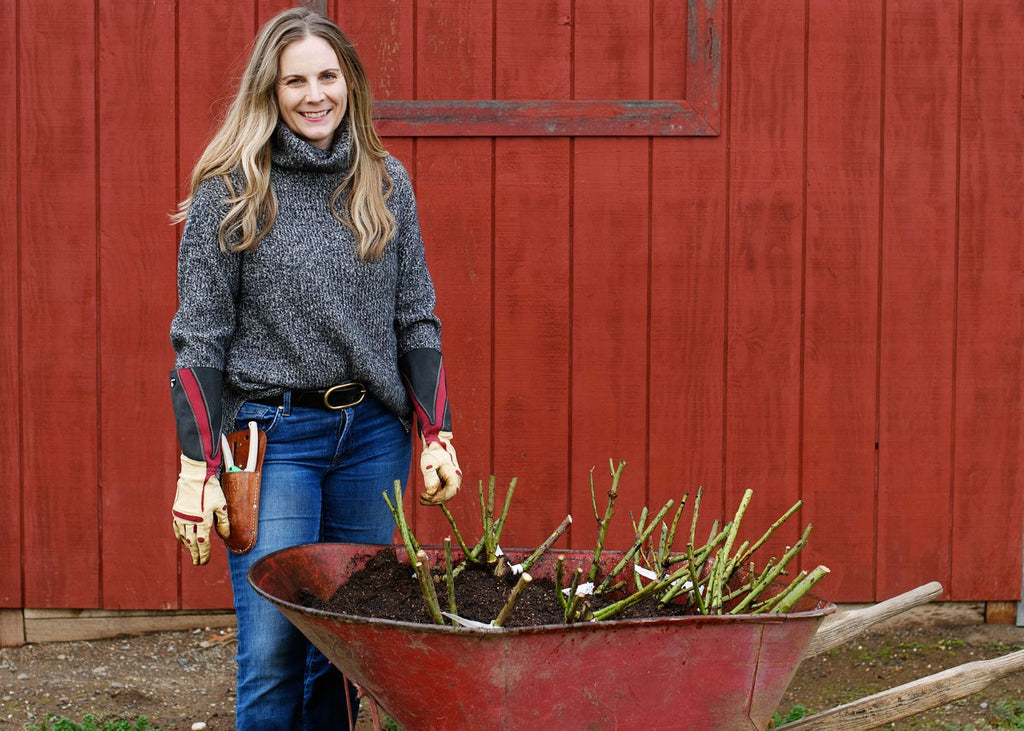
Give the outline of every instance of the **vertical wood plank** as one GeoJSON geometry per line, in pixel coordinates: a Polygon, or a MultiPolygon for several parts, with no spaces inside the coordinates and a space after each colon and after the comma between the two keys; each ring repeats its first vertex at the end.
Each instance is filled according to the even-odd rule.
{"type": "Polygon", "coordinates": [[[0,512],[7,517],[6,526],[10,533],[0,545],[0,607],[17,608],[23,606],[22,581],[22,481],[20,457],[23,451],[21,444],[21,400],[17,395],[20,391],[20,344],[19,257],[20,245],[19,216],[19,137],[18,114],[22,91],[18,70],[18,42],[17,7],[15,3],[1,3],[0,8],[0,68],[6,69],[12,81],[7,102],[0,111],[0,254],[5,264],[0,270],[0,393],[4,394],[7,406],[0,415],[0,444],[7,445],[0,452],[0,483],[5,486],[0,492],[0,512]]]}
{"type": "MultiPolygon", "coordinates": [[[[505,545],[524,546],[540,544],[568,512],[569,388],[569,141],[565,139],[534,139],[500,138],[495,142],[494,379],[494,471],[502,487],[514,477],[519,478],[505,534],[505,545]]],[[[496,32],[496,95],[500,98],[568,98],[570,85],[570,2],[566,0],[503,0],[497,4],[496,32]]]]}
{"type": "Polygon", "coordinates": [[[957,94],[959,9],[956,0],[946,0],[926,5],[908,0],[887,0],[886,41],[882,258],[878,516],[878,599],[933,580],[948,586],[950,576],[952,387],[954,326],[957,94]]]}
{"type": "Polygon", "coordinates": [[[21,373],[23,424],[25,605],[32,607],[93,607],[99,604],[99,558],[97,465],[96,202],[94,186],[96,177],[94,4],[83,0],[55,2],[20,3],[20,86],[32,95],[45,88],[48,98],[61,101],[58,115],[49,104],[20,104],[21,203],[22,359],[32,366],[21,373]]]}
{"type": "MultiPolygon", "coordinates": [[[[689,522],[697,490],[702,487],[710,501],[702,504],[719,506],[722,494],[725,303],[727,137],[653,139],[652,238],[650,339],[649,503],[656,510],[670,498],[676,500],[689,496],[683,520],[689,522]]],[[[686,2],[662,1],[655,2],[653,98],[682,98],[686,79],[686,2]]],[[[719,515],[717,510],[710,510],[708,524],[719,515]]]]}
{"type": "Polygon", "coordinates": [[[871,601],[874,597],[874,562],[876,385],[879,240],[880,122],[882,2],[811,2],[808,24],[807,229],[803,436],[803,520],[815,526],[809,545],[800,556],[804,569],[824,562],[832,571],[827,581],[827,596],[834,601],[871,601]]]}
{"type": "MultiPolygon", "coordinates": [[[[178,15],[178,142],[179,198],[185,195],[192,168],[219,123],[236,90],[247,59],[248,48],[256,32],[255,22],[256,14],[252,0],[233,3],[189,3],[180,5],[178,15]]],[[[218,545],[214,550],[209,565],[194,568],[186,550],[179,548],[180,580],[180,607],[186,610],[231,607],[231,589],[227,569],[227,551],[218,545]]],[[[166,486],[168,512],[173,496],[173,481],[166,486]]],[[[166,413],[173,428],[173,420],[168,399],[166,413]]],[[[172,360],[162,372],[164,376],[172,365],[172,360]]],[[[163,328],[169,327],[169,319],[163,328]]]]}
{"type": "MultiPolygon", "coordinates": [[[[730,57],[731,168],[728,309],[726,487],[724,517],[731,518],[745,489],[753,489],[754,497],[743,523],[758,534],[797,500],[800,480],[799,465],[801,358],[803,159],[805,19],[802,4],[785,3],[766,13],[754,4],[739,3],[732,6],[730,57]]],[[[765,553],[779,555],[782,544],[792,544],[799,530],[791,520],[765,553]]]]}
{"type": "Polygon", "coordinates": [[[261,28],[270,20],[279,13],[285,10],[295,7],[300,4],[321,11],[327,10],[325,8],[321,8],[320,5],[327,6],[326,0],[321,0],[321,2],[309,2],[297,3],[292,0],[256,0],[256,14],[255,21],[257,30],[261,28]]]}
{"type": "MultiPolygon", "coordinates": [[[[493,158],[490,138],[452,139],[419,139],[416,149],[416,170],[421,221],[427,249],[427,257],[438,295],[438,313],[443,323],[443,346],[451,403],[455,442],[467,490],[451,508],[454,515],[467,523],[479,514],[473,494],[478,481],[486,479],[493,469],[491,449],[492,431],[492,248],[493,158]]],[[[479,99],[492,97],[493,75],[492,3],[488,0],[426,0],[417,4],[417,97],[425,99],[452,98],[479,99]]],[[[440,510],[419,506],[416,511],[416,531],[421,540],[438,542],[451,531],[440,510]]],[[[416,468],[410,478],[410,492],[422,491],[422,477],[416,468]]]]}
{"type": "Polygon", "coordinates": [[[413,78],[415,74],[414,61],[415,40],[413,32],[415,3],[406,2],[391,2],[387,0],[362,0],[353,3],[346,0],[339,3],[338,11],[334,18],[341,29],[355,45],[365,69],[375,99],[411,99],[414,94],[413,78]]]}
{"type": "Polygon", "coordinates": [[[1022,516],[1022,453],[1021,396],[1024,287],[1021,243],[1024,239],[1024,194],[1021,90],[1024,86],[1024,7],[1011,0],[964,2],[959,199],[960,203],[957,305],[955,461],[950,595],[953,600],[975,599],[1020,600],[1022,516]]]}
{"type": "MultiPolygon", "coordinates": [[[[650,245],[649,140],[594,137],[574,140],[571,347],[572,428],[571,439],[571,512],[579,518],[573,526],[572,541],[575,547],[592,547],[596,536],[588,479],[592,468],[599,507],[603,507],[603,496],[609,485],[609,460],[628,462],[616,505],[619,519],[613,522],[606,546],[613,549],[624,548],[632,535],[628,511],[636,515],[647,502],[648,293],[650,245]]],[[[577,3],[575,7],[575,97],[581,99],[614,98],[646,98],[650,92],[650,9],[648,4],[614,0],[601,5],[577,3]]]]}
{"type": "Polygon", "coordinates": [[[174,283],[176,235],[166,216],[175,208],[174,65],[174,6],[125,3],[106,0],[99,4],[98,118],[99,122],[99,334],[103,345],[100,360],[100,475],[102,495],[102,598],[104,608],[171,608],[177,605],[177,551],[170,528],[169,511],[177,455],[174,425],[168,418],[166,373],[153,366],[174,359],[165,329],[142,324],[169,322],[175,310],[174,283]],[[166,498],[164,510],[140,510],[140,493],[166,498]],[[131,132],[133,144],[124,145],[126,130],[131,132]],[[125,106],[126,95],[136,102],[125,106]]]}
{"type": "Polygon", "coordinates": [[[208,142],[236,92],[247,60],[248,49],[256,33],[254,0],[246,0],[232,3],[206,2],[180,4],[178,12],[178,74],[179,96],[178,119],[178,164],[181,183],[179,198],[185,195],[192,168],[208,142]]]}

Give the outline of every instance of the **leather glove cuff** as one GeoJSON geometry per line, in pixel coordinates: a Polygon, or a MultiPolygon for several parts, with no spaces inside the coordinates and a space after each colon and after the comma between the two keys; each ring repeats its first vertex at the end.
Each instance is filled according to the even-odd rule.
{"type": "Polygon", "coordinates": [[[445,372],[442,354],[437,350],[430,348],[420,348],[409,351],[399,358],[398,366],[417,418],[421,437],[424,444],[436,443],[440,441],[439,433],[452,431],[445,372]]]}
{"type": "Polygon", "coordinates": [[[222,374],[218,369],[206,367],[172,369],[170,373],[171,395],[180,447],[183,454],[193,460],[202,461],[215,473],[221,463],[220,446],[222,374]]]}

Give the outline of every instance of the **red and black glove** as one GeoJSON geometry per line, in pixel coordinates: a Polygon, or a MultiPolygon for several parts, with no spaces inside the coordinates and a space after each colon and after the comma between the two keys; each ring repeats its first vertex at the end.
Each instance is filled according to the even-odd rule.
{"type": "Polygon", "coordinates": [[[172,370],[170,374],[171,395],[182,454],[176,494],[172,508],[173,528],[176,539],[190,551],[194,565],[203,565],[209,561],[211,545],[211,529],[215,527],[218,534],[226,539],[230,533],[226,502],[218,477],[221,460],[219,437],[220,433],[222,373],[214,368],[197,367],[172,370]]]}
{"type": "Polygon", "coordinates": [[[435,505],[444,503],[454,497],[460,487],[462,475],[454,448],[445,374],[442,356],[439,351],[429,348],[420,348],[408,352],[399,359],[398,366],[414,408],[423,447],[420,459],[420,466],[424,481],[424,491],[420,496],[420,502],[425,505],[435,505]]]}

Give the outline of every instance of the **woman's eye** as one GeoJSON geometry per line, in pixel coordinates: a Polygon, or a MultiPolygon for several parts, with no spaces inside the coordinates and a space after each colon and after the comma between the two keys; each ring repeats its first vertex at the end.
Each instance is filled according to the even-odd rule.
{"type": "Polygon", "coordinates": [[[322,80],[332,82],[337,80],[338,75],[332,72],[329,72],[322,75],[321,78],[322,80]]]}
{"type": "Polygon", "coordinates": [[[302,79],[296,78],[290,78],[285,81],[285,85],[291,87],[297,87],[303,84],[302,79]]]}

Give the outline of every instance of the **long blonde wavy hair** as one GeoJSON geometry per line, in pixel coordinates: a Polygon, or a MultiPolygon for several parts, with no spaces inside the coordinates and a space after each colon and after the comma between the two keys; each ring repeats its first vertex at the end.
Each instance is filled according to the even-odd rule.
{"type": "Polygon", "coordinates": [[[229,209],[219,227],[218,240],[221,250],[236,252],[254,248],[271,228],[277,215],[277,203],[270,179],[271,158],[270,141],[279,118],[276,90],[281,53],[288,44],[313,35],[328,42],[338,57],[348,89],[347,119],[341,123],[350,125],[353,148],[353,166],[329,199],[332,215],[354,232],[361,261],[376,261],[395,232],[396,220],[384,203],[393,186],[383,164],[387,153],[372,123],[372,102],[365,71],[352,43],[333,22],[307,7],[284,11],[269,21],[257,36],[238,91],[222,123],[193,169],[188,197],[179,204],[173,222],[185,221],[200,182],[220,175],[229,188],[229,209]],[[236,172],[242,176],[241,190],[237,190],[230,177],[236,172]]]}

